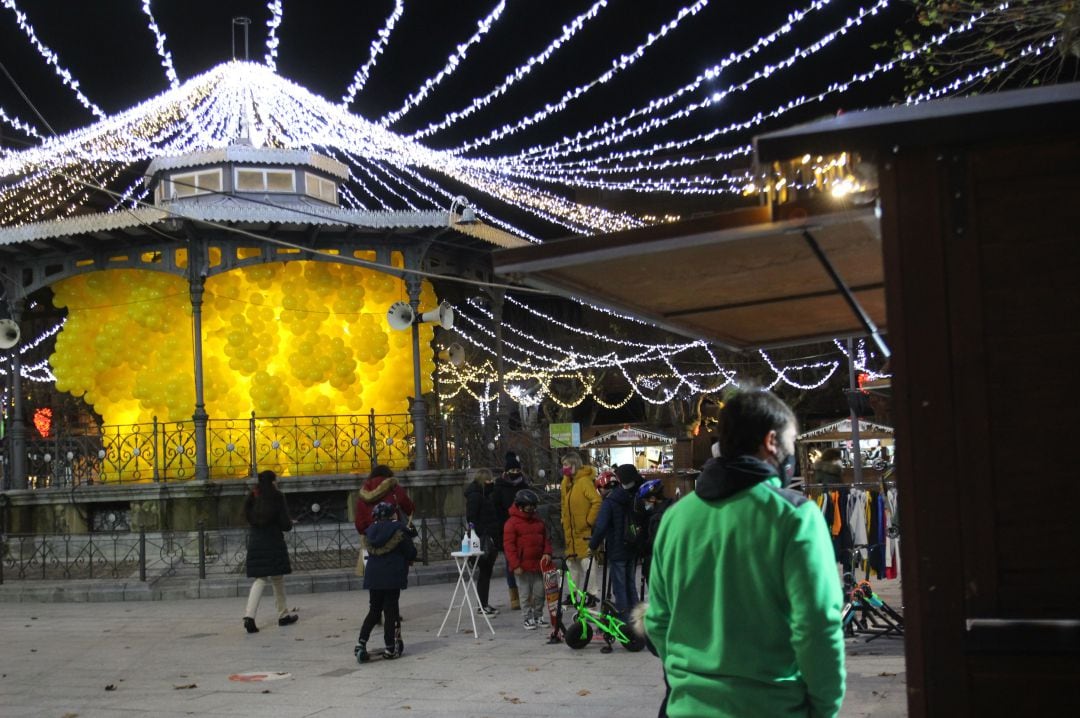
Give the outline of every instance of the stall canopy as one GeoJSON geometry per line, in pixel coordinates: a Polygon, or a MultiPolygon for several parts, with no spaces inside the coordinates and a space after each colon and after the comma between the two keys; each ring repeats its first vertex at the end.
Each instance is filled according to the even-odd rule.
{"type": "MultiPolygon", "coordinates": [[[[838,441],[850,441],[852,437],[852,419],[844,419],[811,430],[798,435],[796,441],[804,443],[838,441]]],[[[894,432],[891,427],[867,421],[860,420],[858,424],[860,440],[889,439],[894,439],[894,432]]]]}
{"type": "Polygon", "coordinates": [[[768,207],[758,207],[610,234],[550,241],[541,245],[495,251],[493,258],[494,271],[512,280],[632,314],[671,331],[734,349],[792,345],[850,335],[864,335],[868,333],[814,252],[807,235],[814,239],[871,320],[879,327],[885,327],[884,279],[879,222],[872,209],[853,210],[773,222],[768,207]]]}
{"type": "Polygon", "coordinates": [[[591,448],[633,445],[664,445],[676,443],[676,438],[656,432],[638,428],[624,427],[619,429],[599,435],[581,443],[581,448],[591,448]]]}

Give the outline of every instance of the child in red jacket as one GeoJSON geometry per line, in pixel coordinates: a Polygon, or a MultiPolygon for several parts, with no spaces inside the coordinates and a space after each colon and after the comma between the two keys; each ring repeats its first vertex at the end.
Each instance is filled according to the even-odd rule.
{"type": "Polygon", "coordinates": [[[538,496],[533,490],[523,489],[516,493],[513,506],[509,510],[509,518],[504,526],[503,543],[509,566],[517,579],[524,616],[524,629],[535,630],[544,623],[542,609],[544,594],[542,578],[541,563],[549,560],[552,550],[545,523],[537,516],[538,496]]]}

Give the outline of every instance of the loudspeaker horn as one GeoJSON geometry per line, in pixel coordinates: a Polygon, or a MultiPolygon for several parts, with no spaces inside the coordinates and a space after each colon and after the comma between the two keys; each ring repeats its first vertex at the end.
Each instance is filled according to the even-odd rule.
{"type": "Polygon", "coordinates": [[[456,342],[451,344],[445,349],[439,352],[439,359],[456,367],[464,364],[466,358],[464,348],[456,342]]]}
{"type": "Polygon", "coordinates": [[[14,321],[10,319],[0,319],[0,349],[9,349],[18,344],[21,334],[18,324],[14,321]]]}
{"type": "Polygon", "coordinates": [[[438,322],[443,329],[448,330],[452,329],[454,322],[454,312],[449,302],[443,301],[436,309],[425,312],[421,315],[421,322],[438,322]]]}
{"type": "Polygon", "coordinates": [[[415,317],[412,309],[407,302],[399,301],[392,304],[389,309],[387,315],[387,320],[390,327],[396,330],[403,330],[408,328],[413,324],[415,317]]]}

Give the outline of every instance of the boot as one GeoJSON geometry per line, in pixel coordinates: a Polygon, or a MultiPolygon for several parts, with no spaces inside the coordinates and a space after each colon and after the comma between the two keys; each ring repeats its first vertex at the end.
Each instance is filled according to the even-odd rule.
{"type": "Polygon", "coordinates": [[[362,639],[358,639],[357,644],[354,648],[354,653],[358,663],[364,663],[370,661],[370,656],[366,649],[366,645],[367,641],[362,639]]]}
{"type": "Polygon", "coordinates": [[[510,606],[512,610],[520,610],[521,606],[519,596],[518,589],[515,585],[515,587],[509,587],[509,596],[510,606]]]}

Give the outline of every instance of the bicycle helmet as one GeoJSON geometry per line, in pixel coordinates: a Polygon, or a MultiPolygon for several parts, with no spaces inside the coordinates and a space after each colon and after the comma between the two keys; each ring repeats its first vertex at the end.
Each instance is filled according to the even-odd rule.
{"type": "Polygon", "coordinates": [[[519,507],[530,506],[536,507],[539,503],[539,497],[535,492],[529,489],[521,489],[516,492],[514,499],[514,504],[519,507]]]}
{"type": "Polygon", "coordinates": [[[397,512],[397,508],[394,504],[387,502],[381,502],[375,506],[372,513],[374,520],[379,521],[395,519],[397,512]]]}
{"type": "Polygon", "coordinates": [[[638,491],[638,497],[643,500],[654,498],[658,499],[663,498],[663,484],[661,479],[652,479],[642,484],[638,491]]]}
{"type": "Polygon", "coordinates": [[[599,491],[611,489],[620,484],[619,481],[615,474],[609,470],[601,473],[594,482],[595,488],[599,491]]]}

